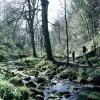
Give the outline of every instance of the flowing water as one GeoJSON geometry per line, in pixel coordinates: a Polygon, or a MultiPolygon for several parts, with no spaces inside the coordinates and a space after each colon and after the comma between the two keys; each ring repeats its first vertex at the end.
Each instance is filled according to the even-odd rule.
{"type": "MultiPolygon", "coordinates": [[[[81,89],[85,87],[85,85],[80,84],[76,81],[77,82],[72,82],[67,79],[62,80],[57,76],[55,77],[51,80],[50,84],[46,85],[45,86],[43,91],[45,99],[46,100],[88,100],[86,96],[82,95],[80,95],[81,91],[83,94],[85,93],[87,88],[84,90],[81,89]],[[54,94],[60,94],[56,96],[57,98],[49,99],[48,99],[50,95],[53,95],[54,98],[55,96],[54,94]],[[63,94],[68,94],[68,95],[67,97],[63,94]]],[[[17,70],[18,68],[18,66],[17,66],[12,63],[9,65],[10,67],[11,72],[18,73],[19,73],[24,77],[28,77],[28,75],[23,73],[23,72],[17,70]]],[[[32,82],[36,81],[36,78],[34,76],[30,76],[32,81],[34,81],[32,82]]],[[[25,85],[28,81],[22,80],[24,84],[25,82],[25,85]]]]}
{"type": "MultiPolygon", "coordinates": [[[[79,97],[78,93],[80,88],[83,86],[81,85],[76,83],[70,82],[70,81],[66,79],[67,80],[61,80],[58,78],[59,79],[55,78],[51,80],[52,81],[50,82],[54,84],[50,86],[47,86],[44,90],[45,100],[48,100],[49,95],[56,93],[57,94],[62,94],[64,95],[60,95],[59,97],[59,100],[78,100],[77,98],[79,97]],[[69,94],[70,94],[69,97],[65,97],[64,94],[69,94]],[[76,89],[76,90],[73,89],[77,88],[76,89]]],[[[80,100],[82,99],[78,99],[80,100]]]]}

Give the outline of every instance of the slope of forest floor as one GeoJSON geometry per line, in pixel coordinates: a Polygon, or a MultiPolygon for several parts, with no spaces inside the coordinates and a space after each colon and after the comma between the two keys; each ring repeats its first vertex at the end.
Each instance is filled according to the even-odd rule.
{"type": "Polygon", "coordinates": [[[4,59],[7,57],[3,57],[3,54],[0,58],[1,59],[0,68],[0,94],[1,100],[47,100],[100,100],[100,58],[99,56],[91,55],[91,53],[89,53],[87,54],[88,58],[88,62],[86,58],[87,57],[80,56],[82,57],[77,57],[75,62],[71,62],[68,68],[66,62],[66,59],[64,58],[60,58],[56,57],[57,60],[56,62],[52,62],[47,60],[45,57],[36,58],[20,56],[22,57],[22,59],[17,57],[17,55],[13,55],[13,57],[16,59],[14,60],[9,59],[11,60],[4,59]],[[57,62],[58,61],[60,61],[62,62],[57,62]]]}

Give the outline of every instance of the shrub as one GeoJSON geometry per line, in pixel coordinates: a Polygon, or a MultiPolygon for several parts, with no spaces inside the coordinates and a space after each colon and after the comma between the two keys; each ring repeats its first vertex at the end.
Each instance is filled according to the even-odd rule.
{"type": "Polygon", "coordinates": [[[14,93],[13,91],[13,96],[15,100],[20,100],[21,96],[21,93],[19,89],[15,88],[14,93]]]}
{"type": "Polygon", "coordinates": [[[92,83],[96,85],[100,85],[100,70],[96,70],[94,71],[89,75],[88,80],[92,83]]]}
{"type": "Polygon", "coordinates": [[[77,79],[77,73],[75,71],[71,70],[64,70],[64,71],[60,73],[60,78],[65,79],[71,79],[72,80],[77,79]]]}
{"type": "Polygon", "coordinates": [[[0,74],[0,80],[5,80],[5,75],[4,74],[0,74]]]}
{"type": "Polygon", "coordinates": [[[81,79],[85,79],[86,80],[88,76],[86,70],[83,68],[79,68],[78,71],[78,78],[79,82],[81,79]]]}
{"type": "Polygon", "coordinates": [[[20,62],[16,62],[15,65],[22,66],[26,66],[26,63],[22,61],[20,62]]]}
{"type": "Polygon", "coordinates": [[[30,92],[28,88],[26,87],[19,87],[15,89],[13,93],[14,97],[15,100],[28,100],[29,96],[30,96],[30,92]]]}
{"type": "Polygon", "coordinates": [[[16,76],[16,77],[9,78],[11,79],[8,81],[14,85],[23,85],[23,83],[20,78],[16,76]]]}
{"type": "Polygon", "coordinates": [[[1,54],[0,55],[0,62],[7,60],[5,56],[1,54]]]}
{"type": "Polygon", "coordinates": [[[89,94],[88,97],[89,100],[100,100],[100,93],[98,92],[93,92],[89,94]]]}
{"type": "MultiPolygon", "coordinates": [[[[29,96],[30,96],[30,92],[28,88],[23,86],[24,87],[15,87],[12,85],[8,83],[10,82],[4,81],[0,81],[0,97],[4,100],[28,100],[29,96]]],[[[0,100],[1,100],[1,99],[0,98],[0,100]]]]}
{"type": "Polygon", "coordinates": [[[38,76],[37,83],[47,83],[48,82],[46,77],[41,77],[43,76],[39,77],[38,76]]]}
{"type": "Polygon", "coordinates": [[[5,100],[13,100],[13,89],[14,89],[13,85],[10,84],[6,81],[0,81],[0,96],[5,100]]]}

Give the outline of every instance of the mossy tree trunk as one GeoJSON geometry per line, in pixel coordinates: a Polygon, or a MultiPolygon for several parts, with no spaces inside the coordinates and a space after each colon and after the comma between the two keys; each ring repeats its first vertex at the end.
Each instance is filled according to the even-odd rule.
{"type": "Polygon", "coordinates": [[[37,57],[36,50],[35,49],[35,45],[34,34],[34,30],[33,26],[34,22],[35,12],[36,11],[35,8],[36,0],[32,2],[30,1],[32,0],[27,0],[28,11],[28,15],[25,16],[27,20],[29,29],[29,34],[30,32],[32,46],[33,52],[33,57],[37,57]]]}
{"type": "Polygon", "coordinates": [[[52,53],[50,40],[48,28],[48,2],[49,4],[48,0],[41,0],[42,10],[42,26],[44,39],[44,44],[46,52],[47,58],[49,60],[53,60],[52,53]]]}

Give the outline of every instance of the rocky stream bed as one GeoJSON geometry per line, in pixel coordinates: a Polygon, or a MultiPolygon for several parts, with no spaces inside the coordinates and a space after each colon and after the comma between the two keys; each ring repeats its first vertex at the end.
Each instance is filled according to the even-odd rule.
{"type": "MultiPolygon", "coordinates": [[[[100,87],[98,85],[94,85],[89,83],[88,84],[85,82],[80,82],[75,78],[72,79],[68,78],[62,78],[60,74],[55,73],[57,70],[56,71],[54,67],[52,70],[46,70],[46,68],[42,68],[42,72],[39,68],[39,71],[38,69],[34,71],[35,70],[30,70],[33,68],[28,69],[31,71],[29,71],[21,66],[15,65],[15,64],[12,60],[10,63],[10,61],[7,63],[8,69],[5,71],[11,74],[11,76],[16,77],[16,76],[20,78],[18,80],[14,82],[12,79],[10,79],[10,83],[16,85],[16,84],[20,85],[27,86],[31,92],[29,100],[96,100],[89,97],[92,95],[88,96],[89,93],[90,95],[91,91],[93,92],[100,92],[100,87]],[[33,71],[34,74],[31,74],[32,72],[33,71]]],[[[3,66],[5,66],[5,64],[1,63],[0,65],[3,66]]],[[[63,68],[59,68],[58,73],[59,71],[63,68]]],[[[98,100],[100,99],[95,99],[98,100]]],[[[16,80],[16,78],[14,79],[16,80]]],[[[73,72],[74,74],[74,71],[73,72]]]]}

